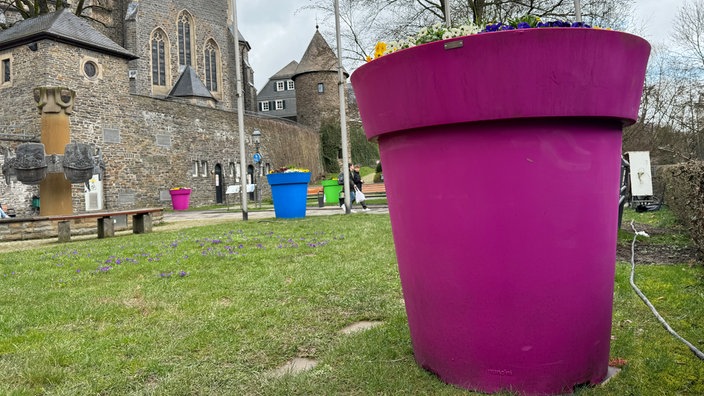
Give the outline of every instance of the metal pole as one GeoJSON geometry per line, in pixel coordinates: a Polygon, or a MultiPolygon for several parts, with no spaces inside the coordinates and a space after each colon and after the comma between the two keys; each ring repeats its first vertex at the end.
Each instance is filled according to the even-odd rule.
{"type": "Polygon", "coordinates": [[[449,4],[449,0],[444,0],[445,16],[446,21],[446,25],[449,29],[451,26],[451,20],[449,4]]]}
{"type": "Polygon", "coordinates": [[[247,199],[246,160],[247,160],[245,148],[244,109],[244,105],[242,91],[242,80],[241,59],[239,41],[239,35],[237,19],[236,4],[236,0],[231,0],[232,18],[233,30],[235,45],[235,60],[237,108],[238,125],[239,133],[239,139],[241,178],[241,196],[242,220],[248,220],[247,199]]]}
{"type": "Polygon", "coordinates": [[[580,0],[574,0],[575,12],[576,18],[576,22],[582,22],[581,7],[580,0]]]}
{"type": "Polygon", "coordinates": [[[335,0],[334,4],[335,8],[336,35],[337,45],[338,69],[338,74],[339,80],[338,85],[340,109],[341,143],[343,152],[344,182],[343,188],[344,192],[345,212],[347,214],[351,213],[350,187],[349,186],[350,177],[349,170],[348,142],[347,135],[344,89],[345,81],[342,64],[342,56],[340,30],[339,0],[335,0]]]}

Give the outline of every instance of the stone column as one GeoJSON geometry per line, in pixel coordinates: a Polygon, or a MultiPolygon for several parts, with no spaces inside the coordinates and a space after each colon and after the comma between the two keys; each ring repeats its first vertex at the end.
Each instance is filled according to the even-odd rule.
{"type": "MultiPolygon", "coordinates": [[[[45,146],[45,151],[48,156],[54,154],[63,155],[65,147],[70,141],[70,134],[69,115],[72,114],[75,95],[75,91],[61,87],[39,87],[34,89],[34,98],[41,115],[41,141],[45,146]]],[[[63,173],[49,173],[39,186],[40,198],[40,216],[73,214],[72,195],[71,183],[65,178],[63,173]]]]}

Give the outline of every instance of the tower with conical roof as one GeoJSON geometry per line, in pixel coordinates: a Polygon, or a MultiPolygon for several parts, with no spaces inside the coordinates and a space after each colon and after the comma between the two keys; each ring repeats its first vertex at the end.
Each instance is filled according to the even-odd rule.
{"type": "MultiPolygon", "coordinates": [[[[340,120],[339,110],[340,106],[338,87],[339,82],[338,73],[338,59],[334,52],[323,37],[316,26],[316,30],[309,45],[297,67],[292,79],[294,80],[296,89],[297,117],[298,122],[318,130],[324,120],[340,120]]],[[[348,78],[348,73],[343,70],[344,76],[348,78]]]]}

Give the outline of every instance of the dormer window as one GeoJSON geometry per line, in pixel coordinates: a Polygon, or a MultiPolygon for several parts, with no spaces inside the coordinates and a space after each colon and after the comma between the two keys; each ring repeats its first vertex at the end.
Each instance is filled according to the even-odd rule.
{"type": "Polygon", "coordinates": [[[283,81],[276,81],[275,91],[284,91],[285,89],[285,82],[283,81]]]}
{"type": "Polygon", "coordinates": [[[288,80],[287,83],[287,90],[295,90],[295,85],[293,80],[288,80]]]}

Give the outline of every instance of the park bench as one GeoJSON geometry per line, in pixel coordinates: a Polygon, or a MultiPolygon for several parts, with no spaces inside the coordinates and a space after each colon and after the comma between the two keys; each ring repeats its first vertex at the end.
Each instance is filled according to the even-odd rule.
{"type": "Polygon", "coordinates": [[[134,234],[140,234],[147,233],[152,231],[152,214],[163,212],[163,208],[144,208],[142,209],[135,209],[105,212],[90,212],[68,215],[59,215],[45,216],[45,218],[51,221],[58,221],[58,238],[59,242],[65,242],[70,241],[71,235],[71,222],[75,220],[90,219],[97,219],[97,233],[98,238],[103,238],[115,236],[114,227],[114,218],[118,216],[132,216],[132,230],[134,234]]]}
{"type": "MultiPolygon", "coordinates": [[[[362,190],[367,200],[375,198],[386,198],[386,192],[384,183],[371,183],[367,184],[363,184],[362,190]]],[[[323,206],[323,186],[309,186],[307,192],[307,199],[310,200],[317,201],[319,207],[323,206]]]]}

